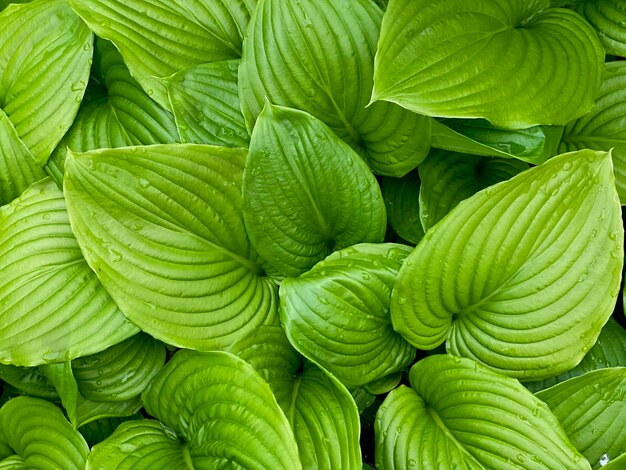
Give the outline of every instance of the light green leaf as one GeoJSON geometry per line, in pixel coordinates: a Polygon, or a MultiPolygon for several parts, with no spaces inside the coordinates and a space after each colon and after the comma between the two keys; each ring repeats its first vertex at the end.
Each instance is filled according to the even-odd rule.
{"type": "Polygon", "coordinates": [[[351,390],[351,394],[359,410],[359,413],[363,413],[366,409],[373,405],[376,399],[375,395],[370,393],[363,387],[359,387],[351,390]]]}
{"type": "Polygon", "coordinates": [[[616,367],[596,370],[565,381],[538,393],[537,397],[546,403],[559,420],[573,445],[580,451],[595,468],[601,467],[600,461],[605,454],[613,460],[626,452],[626,434],[623,427],[626,422],[626,367],[616,367]]]}
{"type": "Polygon", "coordinates": [[[622,470],[626,465],[626,454],[622,454],[622,455],[615,459],[611,459],[608,455],[605,454],[601,457],[600,464],[603,470],[622,470]]]}
{"type": "Polygon", "coordinates": [[[0,446],[7,445],[22,459],[22,466],[5,468],[19,468],[47,470],[53,468],[57,468],[65,470],[83,470],[89,450],[86,443],[78,431],[72,428],[63,415],[60,409],[54,405],[42,399],[27,397],[17,397],[8,401],[0,410],[0,446]]]}
{"type": "Polygon", "coordinates": [[[182,141],[190,143],[202,143],[235,147],[248,147],[249,137],[242,113],[239,99],[237,75],[239,60],[231,60],[198,65],[181,71],[165,79],[168,95],[176,120],[182,141]]]}
{"type": "Polygon", "coordinates": [[[276,317],[276,285],[262,274],[245,233],[242,217],[241,180],[245,151],[209,146],[182,144],[95,150],[80,154],[68,153],[64,188],[73,229],[90,266],[126,315],[145,332],[171,345],[197,349],[218,349],[245,335],[262,324],[272,323],[276,317]]]}
{"type": "Polygon", "coordinates": [[[395,244],[359,244],[334,253],[297,279],[290,278],[283,281],[280,288],[281,309],[281,321],[289,339],[296,349],[306,357],[328,370],[346,386],[352,388],[366,384],[407,367],[415,357],[415,349],[393,330],[389,310],[391,291],[402,262],[411,251],[411,247],[395,244]]]}
{"type": "Polygon", "coordinates": [[[63,194],[49,178],[33,185],[20,197],[0,209],[0,257],[6,265],[0,272],[0,362],[24,366],[66,361],[101,350],[134,334],[138,330],[121,313],[85,261],[70,227],[63,194]]]}
{"type": "Polygon", "coordinates": [[[124,401],[108,402],[104,402],[87,400],[79,395],[76,410],[76,420],[75,427],[78,428],[94,421],[109,418],[125,418],[135,415],[142,407],[141,397],[139,395],[124,401]]]}
{"type": "Polygon", "coordinates": [[[79,425],[77,423],[77,408],[80,398],[77,384],[73,374],[70,361],[56,364],[46,364],[39,367],[41,372],[54,386],[61,400],[62,404],[66,411],[69,420],[76,429],[79,425]]]}
{"type": "Polygon", "coordinates": [[[367,391],[372,394],[376,395],[380,395],[385,394],[389,392],[398,386],[402,380],[403,372],[397,372],[388,375],[369,383],[364,386],[367,391]]]}
{"type": "Polygon", "coordinates": [[[166,353],[164,345],[146,334],[141,333],[98,353],[78,358],[72,362],[72,367],[81,395],[88,400],[99,401],[125,401],[141,394],[155,375],[165,365],[166,353]]]}
{"type": "Polygon", "coordinates": [[[383,470],[415,468],[420,469],[446,468],[523,470],[528,469],[590,469],[589,463],[573,447],[556,418],[545,404],[522,386],[517,380],[503,376],[471,360],[447,355],[434,355],[421,360],[410,371],[411,388],[400,386],[389,394],[378,411],[375,425],[377,470],[383,470]]]}
{"type": "Polygon", "coordinates": [[[92,52],[93,34],[64,0],[40,0],[10,7],[0,12],[0,107],[11,121],[17,133],[39,164],[43,165],[74,119],[83,96],[88,79],[92,52]]]}
{"type": "Polygon", "coordinates": [[[89,445],[91,447],[103,441],[113,433],[121,423],[134,419],[137,420],[142,418],[141,414],[137,413],[129,417],[116,417],[102,418],[91,421],[83,425],[78,429],[89,445]]]}
{"type": "Polygon", "coordinates": [[[419,167],[419,176],[423,182],[420,188],[419,197],[419,208],[421,223],[426,231],[438,222],[460,202],[487,187],[509,179],[529,167],[526,163],[513,159],[483,157],[439,150],[433,150],[426,159],[419,167]]]}
{"type": "Polygon", "coordinates": [[[566,126],[560,148],[561,152],[572,151],[587,148],[595,150],[612,151],[616,185],[622,204],[626,204],[626,62],[618,61],[606,63],[606,68],[600,88],[596,96],[596,105],[589,113],[566,126]]]}
{"type": "Polygon", "coordinates": [[[68,147],[75,152],[81,152],[99,148],[109,148],[135,145],[178,142],[179,138],[173,115],[151,99],[130,74],[120,54],[110,42],[96,37],[92,75],[85,99],[69,131],[63,138],[51,156],[48,166],[54,165],[56,173],[63,175],[65,155],[68,147]]]}
{"type": "Polygon", "coordinates": [[[362,155],[377,175],[402,176],[415,167],[426,155],[430,146],[430,119],[407,111],[391,103],[376,103],[366,108],[372,91],[373,58],[383,13],[371,0],[352,0],[340,2],[329,0],[261,0],[253,15],[243,46],[243,56],[239,74],[240,94],[242,109],[250,131],[264,106],[266,97],[272,104],[304,110],[323,121],[330,129],[362,155]]]}
{"type": "Polygon", "coordinates": [[[447,349],[454,354],[476,359],[505,374],[529,380],[557,375],[575,366],[593,345],[612,312],[618,296],[623,259],[623,231],[619,202],[615,191],[610,154],[585,150],[555,157],[542,165],[523,172],[509,180],[486,188],[458,205],[428,233],[403,264],[392,294],[391,313],[394,328],[417,348],[433,349],[447,339],[447,349]]]}
{"type": "Polygon", "coordinates": [[[534,393],[557,384],[571,378],[600,368],[615,367],[621,366],[626,368],[626,331],[616,321],[611,318],[602,329],[596,343],[588,352],[580,363],[573,368],[557,376],[534,382],[525,382],[524,385],[534,393]]]}
{"type": "Polygon", "coordinates": [[[497,128],[484,119],[442,119],[441,121],[433,120],[432,143],[433,147],[451,151],[482,156],[489,156],[505,158],[514,158],[534,164],[540,164],[556,154],[563,131],[563,126],[534,126],[526,129],[512,130],[497,128]]]}
{"type": "Polygon", "coordinates": [[[176,470],[187,470],[191,468],[188,463],[189,456],[187,448],[180,444],[177,436],[170,428],[156,420],[131,420],[123,423],[106,439],[93,447],[88,457],[86,470],[149,470],[157,468],[176,470]]]}
{"type": "Polygon", "coordinates": [[[421,183],[418,172],[414,170],[401,178],[383,177],[381,187],[386,206],[388,222],[396,233],[403,239],[409,242],[416,244],[424,237],[424,231],[420,218],[419,196],[421,183]]]}
{"type": "Polygon", "coordinates": [[[283,276],[295,277],[305,272],[332,252],[357,243],[382,241],[386,230],[386,219],[384,203],[378,184],[366,165],[351,148],[335,136],[322,122],[305,112],[267,104],[254,129],[244,172],[243,191],[245,224],[253,246],[269,265],[283,276]]]}
{"type": "Polygon", "coordinates": [[[432,116],[459,118],[485,118],[498,127],[520,129],[542,124],[563,125],[589,111],[593,105],[593,98],[599,85],[604,61],[604,51],[592,27],[573,11],[559,8],[550,8],[550,0],[488,0],[431,2],[427,0],[391,0],[384,17],[375,62],[373,100],[391,101],[416,112],[432,116]]]}
{"type": "Polygon", "coordinates": [[[132,75],[149,95],[163,107],[169,107],[166,89],[160,79],[196,64],[237,58],[241,56],[241,41],[252,11],[256,5],[256,0],[173,0],[67,0],[72,7],[98,36],[112,41],[121,53],[132,75]]]}
{"type": "Polygon", "coordinates": [[[626,56],[626,4],[620,0],[586,0],[579,3],[576,9],[597,31],[600,40],[608,55],[626,56]]]}
{"type": "Polygon", "coordinates": [[[189,458],[195,468],[252,468],[277,470],[281,469],[296,470],[301,468],[295,440],[286,417],[278,405],[268,385],[251,365],[229,353],[221,352],[202,353],[184,350],[177,353],[159,373],[143,396],[147,412],[169,426],[184,440],[189,452],[189,458]]]}
{"type": "Polygon", "coordinates": [[[21,195],[31,184],[45,177],[45,174],[29,150],[19,137],[13,125],[4,111],[0,107],[0,206],[5,205],[21,195]]]}

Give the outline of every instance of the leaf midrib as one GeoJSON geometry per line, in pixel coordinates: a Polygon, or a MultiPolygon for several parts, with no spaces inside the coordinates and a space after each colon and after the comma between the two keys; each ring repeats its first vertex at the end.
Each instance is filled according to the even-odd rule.
{"type": "Polygon", "coordinates": [[[437,412],[432,406],[426,405],[425,409],[430,417],[437,427],[439,427],[446,437],[453,442],[458,449],[469,459],[480,466],[481,468],[483,467],[466,449],[454,436],[451,431],[447,428],[445,424],[439,416],[437,412]]]}

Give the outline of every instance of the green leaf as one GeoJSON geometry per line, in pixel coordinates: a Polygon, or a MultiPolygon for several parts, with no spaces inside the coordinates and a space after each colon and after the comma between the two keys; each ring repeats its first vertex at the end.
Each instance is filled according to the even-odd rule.
{"type": "Polygon", "coordinates": [[[384,100],[396,103],[412,111],[432,116],[459,118],[485,118],[498,127],[520,129],[542,124],[563,125],[589,111],[600,82],[604,60],[604,51],[592,27],[573,11],[550,7],[550,1],[489,0],[432,2],[425,0],[392,0],[383,19],[375,62],[373,100],[384,100]]]}
{"type": "Polygon", "coordinates": [[[419,167],[419,176],[423,182],[420,188],[419,199],[419,208],[421,223],[426,231],[437,223],[461,201],[468,198],[477,192],[499,182],[507,180],[529,167],[519,160],[477,156],[438,150],[433,150],[426,159],[419,167]]]}
{"type": "Polygon", "coordinates": [[[424,237],[424,231],[420,218],[420,214],[419,198],[421,182],[417,171],[412,171],[401,178],[383,177],[381,187],[386,206],[388,222],[396,233],[403,239],[416,245],[424,237]]]}
{"type": "Polygon", "coordinates": [[[182,470],[192,468],[188,464],[189,457],[187,449],[181,445],[176,435],[169,427],[155,420],[131,420],[123,423],[106,439],[93,447],[89,455],[87,465],[87,470],[148,470],[156,468],[165,468],[175,470],[182,470]]]}
{"type": "Polygon", "coordinates": [[[185,442],[189,450],[190,459],[196,468],[233,468],[286,469],[293,470],[300,469],[297,446],[287,419],[275,400],[270,388],[251,365],[229,353],[221,352],[202,353],[184,350],[177,353],[159,373],[144,394],[144,401],[147,412],[172,428],[185,442]]]}
{"type": "Polygon", "coordinates": [[[593,345],[612,312],[618,296],[623,259],[623,230],[619,203],[615,192],[610,154],[586,150],[557,156],[542,165],[523,172],[509,180],[486,188],[458,205],[428,233],[403,264],[392,294],[391,313],[394,328],[417,348],[433,349],[447,339],[447,349],[454,354],[476,359],[505,374],[530,380],[557,375],[575,366],[593,345]]]}
{"type": "Polygon", "coordinates": [[[574,448],[547,405],[534,396],[517,381],[494,372],[469,359],[463,359],[449,355],[434,355],[421,360],[410,371],[411,388],[402,385],[389,394],[378,411],[375,424],[376,442],[376,464],[378,470],[417,468],[518,469],[590,469],[589,464],[574,448]]]}
{"type": "Polygon", "coordinates": [[[29,150],[19,137],[16,131],[8,117],[0,107],[0,206],[5,205],[21,195],[29,186],[39,180],[44,178],[45,174],[29,150]]]}
{"type": "Polygon", "coordinates": [[[142,406],[141,398],[139,395],[125,401],[107,402],[103,402],[86,400],[79,394],[76,410],[76,420],[75,427],[79,428],[97,420],[119,418],[124,418],[136,415],[142,406]]]}
{"type": "Polygon", "coordinates": [[[121,53],[132,75],[149,95],[165,108],[169,106],[166,89],[160,79],[196,64],[240,58],[243,33],[246,29],[251,12],[256,5],[256,0],[177,0],[171,1],[153,0],[67,0],[72,7],[98,36],[112,41],[121,53]]]}
{"type": "Polygon", "coordinates": [[[545,379],[541,381],[529,382],[523,384],[534,393],[557,384],[571,378],[597,369],[611,367],[626,366],[626,331],[616,321],[611,318],[602,329],[596,343],[588,352],[580,363],[573,368],[559,375],[545,379]]]}
{"type": "Polygon", "coordinates": [[[359,244],[334,253],[297,279],[290,278],[283,281],[280,288],[281,309],[281,321],[289,339],[296,349],[306,357],[328,370],[346,386],[352,388],[366,384],[407,367],[415,357],[415,349],[393,330],[389,310],[391,291],[402,262],[411,251],[410,247],[396,244],[359,244]]]}
{"type": "Polygon", "coordinates": [[[67,147],[76,153],[99,148],[110,148],[134,145],[165,143],[173,143],[179,140],[178,132],[175,125],[174,116],[151,99],[130,74],[120,54],[110,42],[96,37],[92,76],[85,97],[71,128],[61,141],[51,156],[48,166],[54,165],[57,171],[62,177],[67,147]]]}
{"type": "Polygon", "coordinates": [[[79,432],[72,428],[63,415],[60,409],[45,400],[28,397],[17,397],[8,401],[0,410],[0,446],[8,446],[23,460],[21,466],[4,468],[15,468],[44,469],[57,468],[65,470],[80,470],[84,469],[89,449],[79,432]]]}
{"type": "Polygon", "coordinates": [[[615,459],[611,459],[608,455],[604,454],[600,460],[600,464],[604,470],[622,470],[626,463],[626,454],[622,454],[622,455],[615,459]]]}
{"type": "Polygon", "coordinates": [[[560,148],[561,152],[572,151],[587,148],[595,150],[612,151],[616,185],[622,204],[626,204],[626,62],[620,61],[607,63],[602,83],[596,97],[596,105],[589,113],[566,126],[560,148]]]}
{"type": "Polygon", "coordinates": [[[64,188],[73,229],[90,266],[126,315],[145,332],[171,345],[197,349],[217,349],[276,319],[277,291],[275,284],[262,274],[245,233],[242,217],[241,184],[244,150],[185,144],[105,149],[79,154],[68,153],[64,188]]]}
{"type": "Polygon", "coordinates": [[[386,230],[386,219],[384,203],[378,184],[366,165],[351,148],[339,139],[320,121],[305,112],[267,104],[254,129],[243,177],[244,218],[249,237],[254,247],[270,266],[283,276],[294,277],[305,272],[332,252],[357,243],[382,241],[386,230]]]}
{"type": "Polygon", "coordinates": [[[426,155],[430,147],[430,119],[407,111],[391,103],[376,103],[366,108],[372,91],[373,58],[383,13],[371,0],[352,0],[340,2],[329,0],[261,0],[253,15],[243,46],[243,55],[239,73],[239,86],[242,109],[250,131],[264,106],[265,98],[274,104],[306,111],[324,122],[335,133],[365,158],[375,173],[392,176],[402,176],[415,167],[426,155]]]}
{"type": "Polygon", "coordinates": [[[291,406],[287,415],[294,432],[303,468],[326,470],[345,469],[358,469],[361,465],[361,452],[359,444],[360,430],[359,414],[355,401],[345,387],[333,376],[314,364],[307,362],[301,375],[295,379],[291,406]]]}
{"type": "Polygon", "coordinates": [[[40,371],[54,386],[61,400],[62,404],[66,411],[69,421],[77,428],[79,424],[77,424],[77,408],[79,400],[79,393],[77,384],[73,374],[70,362],[53,364],[46,364],[39,367],[40,371]]]}
{"type": "Polygon", "coordinates": [[[12,386],[24,394],[53,401],[60,400],[55,387],[41,372],[38,367],[21,367],[4,364],[0,364],[0,379],[12,386]]]}
{"type": "Polygon", "coordinates": [[[248,147],[249,137],[241,110],[238,92],[238,60],[231,60],[198,65],[181,71],[165,79],[168,95],[176,120],[182,141],[190,143],[202,143],[235,147],[248,147]]]}
{"type": "Polygon", "coordinates": [[[81,395],[89,400],[98,401],[125,401],[141,394],[155,375],[165,365],[166,353],[164,345],[146,334],[141,333],[98,353],[78,358],[72,362],[72,367],[81,395]]]}
{"type": "Polygon", "coordinates": [[[123,422],[134,419],[141,419],[141,414],[136,414],[129,417],[125,417],[103,418],[91,421],[81,426],[78,430],[83,436],[90,447],[92,447],[109,437],[117,428],[123,422]]]}
{"type": "Polygon", "coordinates": [[[597,31],[599,39],[606,50],[606,54],[621,56],[626,56],[626,31],[624,27],[626,23],[626,6],[621,0],[585,0],[577,5],[576,11],[580,13],[597,31]]]}
{"type": "Polygon", "coordinates": [[[475,155],[508,158],[514,158],[534,164],[540,164],[556,154],[563,131],[563,126],[534,126],[529,128],[517,130],[511,130],[496,128],[487,121],[482,119],[444,119],[440,121],[433,121],[432,145],[436,148],[475,155]]]}
{"type": "Polygon", "coordinates": [[[400,383],[402,379],[403,372],[397,372],[388,375],[369,383],[364,386],[366,390],[370,393],[374,395],[380,395],[385,394],[396,388],[400,383]]]}
{"type": "Polygon", "coordinates": [[[92,49],[93,35],[84,23],[72,11],[65,0],[40,0],[29,3],[11,6],[0,13],[0,100],[0,107],[11,121],[17,133],[40,165],[44,164],[52,151],[71,124],[76,114],[88,81],[92,49]]]}
{"type": "Polygon", "coordinates": [[[600,462],[605,454],[613,460],[626,452],[626,434],[623,427],[626,422],[626,367],[616,367],[596,370],[565,381],[538,393],[537,397],[546,403],[559,420],[573,445],[580,451],[595,468],[601,467],[600,462]]]}
{"type": "Polygon", "coordinates": [[[134,334],[138,330],[122,314],[86,263],[71,229],[63,193],[49,178],[33,185],[20,197],[0,209],[0,257],[6,264],[0,275],[0,362],[26,366],[68,361],[80,356],[97,352],[134,334]]]}

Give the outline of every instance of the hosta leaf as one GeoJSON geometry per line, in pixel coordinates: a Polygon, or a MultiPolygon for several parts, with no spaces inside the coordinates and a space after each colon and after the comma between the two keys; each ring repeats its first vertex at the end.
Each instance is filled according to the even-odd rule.
{"type": "Polygon", "coordinates": [[[110,42],[96,37],[92,78],[85,98],[71,128],[61,141],[53,153],[49,165],[55,165],[62,176],[67,147],[76,153],[99,148],[109,148],[143,144],[172,143],[179,140],[173,115],[153,101],[141,88],[129,72],[120,54],[110,42]]]}
{"type": "Polygon", "coordinates": [[[352,388],[360,386],[402,369],[410,364],[415,356],[415,350],[399,335],[393,331],[389,310],[391,291],[402,262],[411,251],[410,247],[396,244],[360,244],[334,253],[297,279],[290,278],[283,281],[280,289],[281,309],[281,321],[292,344],[306,357],[319,364],[333,374],[346,386],[352,388]]]}
{"type": "Polygon", "coordinates": [[[287,415],[294,431],[303,468],[332,470],[337,469],[359,469],[361,464],[361,453],[359,445],[360,428],[359,415],[355,401],[345,387],[335,378],[314,364],[307,362],[301,375],[297,377],[293,386],[293,396],[291,406],[287,415]]]}
{"type": "Polygon", "coordinates": [[[419,199],[419,209],[421,222],[425,230],[431,228],[461,201],[471,196],[480,190],[497,183],[509,179],[529,167],[519,160],[488,157],[482,157],[438,150],[433,150],[419,168],[419,175],[423,183],[420,188],[419,199]]]}
{"type": "Polygon", "coordinates": [[[540,164],[550,157],[556,155],[559,144],[563,131],[563,126],[535,126],[524,129],[512,130],[497,128],[484,119],[444,119],[440,121],[433,121],[432,136],[432,143],[433,147],[451,151],[482,156],[489,156],[507,158],[513,158],[535,164],[540,164]]]}
{"type": "Polygon", "coordinates": [[[124,401],[108,402],[93,401],[84,399],[80,394],[79,396],[76,409],[76,420],[75,427],[79,428],[97,420],[108,419],[118,419],[130,417],[136,415],[142,406],[141,397],[137,396],[124,401]]]}
{"type": "Polygon", "coordinates": [[[557,375],[575,366],[593,345],[612,312],[618,296],[623,259],[623,230],[619,203],[615,191],[610,154],[585,150],[555,157],[542,165],[523,172],[509,180],[486,188],[458,205],[428,233],[405,262],[399,274],[392,296],[391,311],[394,328],[416,347],[431,350],[447,339],[447,349],[454,354],[474,358],[506,374],[530,380],[557,375]]]}
{"type": "Polygon", "coordinates": [[[538,393],[537,397],[546,403],[559,420],[573,445],[580,451],[595,468],[601,467],[600,462],[605,454],[613,459],[626,452],[626,435],[624,426],[626,422],[626,367],[615,367],[596,370],[570,379],[538,393]]]}
{"type": "Polygon", "coordinates": [[[608,55],[626,56],[626,6],[621,0],[585,0],[578,4],[576,10],[592,25],[596,28],[600,40],[608,55]]]}
{"type": "Polygon", "coordinates": [[[286,417],[278,405],[268,385],[251,365],[229,353],[221,352],[202,353],[189,351],[179,351],[167,364],[144,393],[144,403],[149,414],[156,417],[169,426],[185,441],[191,461],[196,468],[236,468],[283,469],[296,470],[300,468],[295,440],[286,417]]]}
{"type": "Polygon", "coordinates": [[[416,244],[424,237],[424,230],[419,216],[420,210],[419,201],[420,187],[421,183],[418,172],[414,170],[401,178],[385,177],[383,178],[381,187],[383,196],[386,203],[386,209],[388,222],[397,234],[404,239],[412,243],[416,244]]]}
{"type": "Polygon", "coordinates": [[[498,127],[520,129],[542,124],[563,125],[589,111],[601,77],[604,58],[604,51],[592,27],[573,11],[559,8],[550,8],[550,0],[527,2],[516,0],[476,0],[472,2],[457,0],[430,2],[426,0],[392,0],[384,17],[375,63],[373,100],[388,100],[419,113],[443,117],[485,118],[498,127]]]}
{"type": "Polygon", "coordinates": [[[241,110],[238,93],[237,76],[239,61],[233,60],[198,65],[181,71],[166,79],[165,83],[182,141],[190,143],[202,143],[235,147],[248,147],[249,137],[241,110]]]}
{"type": "Polygon", "coordinates": [[[573,377],[601,368],[614,367],[622,366],[626,368],[626,331],[614,319],[610,319],[603,328],[596,343],[588,352],[580,363],[573,368],[557,376],[534,382],[525,382],[524,385],[533,392],[537,392],[573,377]]]}
{"type": "Polygon", "coordinates": [[[304,112],[267,104],[254,129],[245,166],[243,187],[245,224],[252,244],[270,266],[284,276],[295,277],[306,271],[333,251],[361,242],[379,242],[383,240],[386,227],[385,207],[378,184],[366,165],[350,147],[340,140],[320,121],[304,112]]]}
{"type": "Polygon", "coordinates": [[[425,157],[430,145],[430,120],[389,103],[376,103],[366,108],[372,91],[373,58],[379,33],[382,12],[371,0],[352,0],[340,2],[329,0],[261,0],[254,14],[244,42],[239,84],[242,109],[250,131],[261,112],[266,98],[273,104],[304,110],[323,121],[342,139],[365,157],[375,173],[384,175],[402,176],[412,169],[425,157]]]}
{"type": "Polygon", "coordinates": [[[29,150],[19,137],[13,125],[6,114],[0,109],[0,206],[7,204],[19,196],[33,183],[45,177],[45,174],[29,150]]]}
{"type": "Polygon", "coordinates": [[[626,464],[626,453],[615,459],[611,459],[606,453],[601,458],[599,462],[603,470],[619,470],[623,469],[626,464]]]}
{"type": "Polygon", "coordinates": [[[87,470],[148,470],[156,468],[165,468],[173,470],[186,470],[191,468],[187,462],[189,457],[186,448],[181,445],[175,433],[165,425],[155,420],[131,420],[123,423],[106,439],[93,447],[88,457],[87,470]]]}
{"type": "Polygon", "coordinates": [[[169,106],[165,87],[159,79],[197,64],[241,57],[241,41],[252,11],[256,4],[256,0],[170,0],[68,0],[71,6],[98,36],[112,41],[121,53],[131,73],[149,95],[165,108],[169,106]]]}
{"type": "Polygon", "coordinates": [[[70,226],[63,194],[49,178],[31,186],[22,196],[0,210],[0,257],[6,264],[0,274],[0,362],[26,366],[65,361],[101,350],[130,336],[138,330],[128,322],[111,299],[85,261],[70,226]]]}
{"type": "Polygon", "coordinates": [[[72,367],[81,395],[89,400],[100,401],[121,401],[128,400],[140,394],[148,385],[151,380],[164,365],[166,357],[166,351],[164,345],[146,334],[140,333],[105,350],[95,354],[78,358],[72,362],[72,367]]]}
{"type": "Polygon", "coordinates": [[[390,393],[379,409],[376,419],[376,461],[378,470],[417,468],[422,469],[443,468],[490,469],[590,469],[589,464],[574,448],[547,405],[534,396],[517,381],[494,372],[469,359],[463,359],[448,355],[435,355],[421,360],[410,370],[411,389],[403,385],[390,393]]]}
{"type": "Polygon", "coordinates": [[[4,364],[0,364],[0,379],[11,385],[21,392],[28,395],[53,401],[58,400],[59,397],[55,387],[41,372],[38,367],[21,367],[4,364]]]}
{"type": "Polygon", "coordinates": [[[612,149],[616,185],[622,204],[626,204],[626,62],[619,61],[607,63],[602,83],[596,97],[596,105],[589,113],[566,126],[560,148],[561,152],[572,151],[587,148],[591,149],[608,151],[612,149]]]}
{"type": "Polygon", "coordinates": [[[91,421],[83,425],[78,429],[90,447],[92,447],[101,442],[111,435],[118,427],[123,422],[134,419],[137,420],[142,418],[140,414],[137,414],[130,417],[120,417],[102,418],[91,421]]]}
{"type": "Polygon", "coordinates": [[[403,373],[401,372],[397,372],[388,375],[369,383],[364,386],[367,391],[372,394],[376,395],[380,395],[388,393],[399,385],[402,379],[403,373]]]}
{"type": "Polygon", "coordinates": [[[80,433],[71,427],[58,407],[44,400],[30,397],[17,397],[8,401],[0,410],[0,446],[7,445],[22,459],[21,466],[7,468],[49,469],[54,468],[69,470],[80,470],[84,469],[89,450],[87,445],[80,433]]]}
{"type": "Polygon", "coordinates": [[[40,165],[44,164],[52,151],[71,124],[80,104],[88,80],[92,50],[93,35],[84,23],[73,12],[64,0],[40,0],[10,7],[0,12],[0,42],[2,46],[0,53],[0,107],[9,118],[18,134],[40,165]]]}
{"type": "Polygon", "coordinates": [[[69,153],[66,167],[65,192],[72,225],[87,261],[125,314],[144,331],[169,344],[193,349],[216,349],[228,344],[276,317],[276,285],[262,274],[246,236],[241,213],[241,178],[245,151],[208,146],[185,144],[97,150],[81,154],[69,153]]]}
{"type": "Polygon", "coordinates": [[[66,411],[69,421],[76,427],[78,427],[77,420],[77,414],[76,412],[79,400],[79,395],[78,386],[73,374],[70,361],[61,363],[41,365],[39,368],[42,373],[54,386],[61,400],[62,404],[66,411]]]}

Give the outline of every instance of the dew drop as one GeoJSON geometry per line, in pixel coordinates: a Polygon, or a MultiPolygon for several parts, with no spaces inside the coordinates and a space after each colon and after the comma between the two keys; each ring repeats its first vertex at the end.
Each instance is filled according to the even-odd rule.
{"type": "Polygon", "coordinates": [[[85,45],[84,43],[83,50],[88,51],[92,48],[91,47],[90,43],[86,43],[85,45]]]}
{"type": "Polygon", "coordinates": [[[563,170],[566,171],[568,171],[572,169],[572,162],[570,161],[566,161],[563,166],[563,170]]]}
{"type": "Polygon", "coordinates": [[[104,373],[103,369],[98,369],[97,373],[98,373],[99,376],[102,376],[104,373]]]}
{"type": "Polygon", "coordinates": [[[409,467],[416,467],[417,465],[417,463],[415,459],[409,459],[408,463],[409,467]]]}
{"type": "Polygon", "coordinates": [[[251,172],[252,176],[258,176],[261,172],[261,167],[254,167],[251,172]]]}
{"type": "Polygon", "coordinates": [[[143,189],[147,189],[150,185],[150,183],[147,179],[143,178],[140,178],[138,181],[139,186],[143,189]]]}
{"type": "Polygon", "coordinates": [[[616,241],[618,239],[619,233],[614,231],[612,232],[610,232],[609,237],[611,240],[616,241]]]}
{"type": "Polygon", "coordinates": [[[601,466],[605,466],[610,462],[610,458],[608,454],[603,454],[599,460],[598,464],[601,466]]]}
{"type": "Polygon", "coordinates": [[[148,96],[152,96],[154,92],[153,89],[147,89],[146,92],[148,96]]]}
{"type": "Polygon", "coordinates": [[[83,90],[85,86],[85,82],[81,80],[78,81],[74,82],[73,82],[71,86],[71,90],[75,92],[83,90]]]}
{"type": "Polygon", "coordinates": [[[330,303],[329,302],[325,297],[319,296],[318,296],[318,301],[322,304],[326,305],[330,303]]]}
{"type": "Polygon", "coordinates": [[[371,278],[369,274],[365,272],[364,271],[361,275],[361,277],[363,281],[367,281],[371,278]]]}
{"type": "Polygon", "coordinates": [[[111,257],[111,261],[114,262],[118,262],[122,260],[123,258],[122,254],[119,252],[115,250],[110,250],[109,252],[111,257]]]}
{"type": "Polygon", "coordinates": [[[102,385],[102,381],[101,380],[97,380],[96,383],[97,386],[101,386],[102,385]]]}
{"type": "Polygon", "coordinates": [[[524,455],[522,454],[518,454],[517,457],[518,462],[523,463],[524,463],[526,459],[524,455]]]}
{"type": "Polygon", "coordinates": [[[400,298],[398,298],[398,304],[403,305],[407,303],[407,299],[402,297],[400,298]]]}

